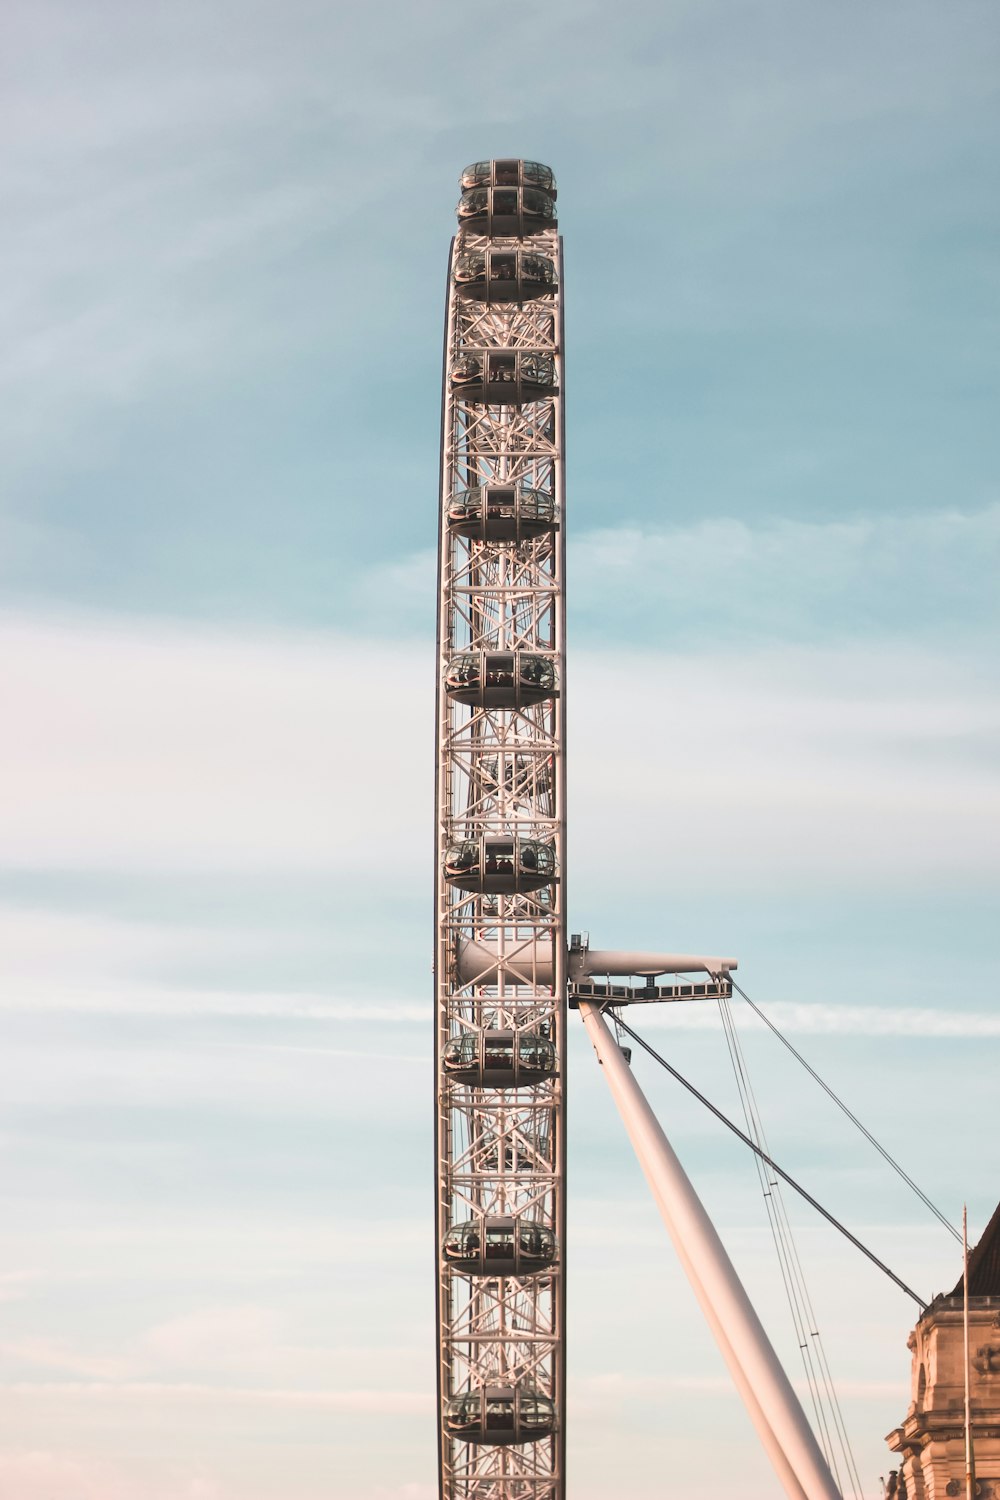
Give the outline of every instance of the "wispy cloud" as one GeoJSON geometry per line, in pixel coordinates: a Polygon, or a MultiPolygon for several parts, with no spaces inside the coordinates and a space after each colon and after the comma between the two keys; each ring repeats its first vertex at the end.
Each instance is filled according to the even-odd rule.
{"type": "Polygon", "coordinates": [[[221,977],[209,985],[194,977],[200,969],[223,970],[228,975],[266,959],[279,968],[290,965],[305,940],[301,930],[259,924],[249,931],[225,918],[196,925],[164,919],[161,923],[100,913],[0,903],[0,1010],[37,1012],[52,1010],[168,1017],[194,1015],[407,1023],[426,1020],[426,1005],[410,1002],[374,983],[366,994],[344,984],[316,990],[292,984],[277,989],[259,982],[235,984],[221,977]]]}
{"type": "MultiPolygon", "coordinates": [[[[8,729],[0,750],[0,816],[6,861],[15,868],[124,872],[314,872],[408,899],[426,880],[431,793],[425,765],[397,749],[429,730],[430,661],[411,647],[289,632],[249,637],[134,620],[127,634],[103,619],[6,615],[0,622],[0,653],[8,729]]],[[[573,748],[574,870],[593,887],[608,868],[627,869],[634,887],[656,890],[666,861],[682,860],[691,889],[747,883],[772,892],[841,883],[935,890],[942,877],[980,883],[998,868],[992,816],[1000,806],[1000,779],[988,746],[1000,740],[1000,710],[984,686],[984,668],[931,650],[861,643],[833,648],[718,649],[712,656],[592,649],[576,653],[569,708],[573,748]]],[[[294,956],[326,914],[249,924],[199,908],[197,921],[167,922],[45,906],[42,883],[31,901],[0,907],[0,1008],[175,1016],[189,1014],[424,1024],[425,996],[377,986],[363,994],[351,975],[332,985],[295,977],[294,956]],[[241,982],[252,957],[255,982],[241,982]]],[[[996,1035],[992,1017],[973,1010],[800,1005],[785,994],[778,1023],[796,1032],[973,1037],[996,1035]]],[[[381,937],[382,906],[373,899],[312,972],[343,972],[347,952],[363,956],[381,937]]],[[[708,1025],[694,1010],[677,1009],[676,1025],[708,1025]]]]}
{"type": "Polygon", "coordinates": [[[399,736],[420,737],[430,728],[429,661],[405,644],[375,649],[341,637],[277,636],[257,639],[136,623],[126,628],[108,621],[34,620],[9,616],[0,622],[3,685],[10,712],[2,759],[5,789],[0,795],[5,858],[11,865],[115,867],[317,867],[355,872],[383,867],[390,849],[394,868],[419,861],[426,776],[418,759],[398,755],[399,736]]]}
{"type": "MultiPolygon", "coordinates": [[[[399,748],[430,736],[430,655],[394,642],[361,645],[345,636],[276,635],[251,638],[133,621],[127,632],[99,620],[7,617],[0,625],[7,732],[0,754],[0,816],[6,861],[13,866],[117,870],[322,870],[411,887],[425,870],[431,794],[424,762],[399,748]]],[[[929,649],[861,642],[833,648],[720,649],[713,653],[577,651],[570,699],[577,859],[609,859],[639,876],[660,865],[667,846],[683,855],[692,879],[716,878],[722,855],[728,873],[752,872],[756,880],[798,880],[806,869],[820,881],[846,868],[880,880],[889,871],[908,881],[951,871],[973,876],[996,865],[990,813],[1000,804],[1000,778],[988,747],[1000,739],[1000,709],[984,687],[984,668],[929,649]],[[614,797],[608,795],[609,735],[615,740],[614,797]]]]}
{"type": "MultiPolygon", "coordinates": [[[[942,1038],[972,1040],[1000,1037],[1000,1015],[995,1011],[976,1011],[915,1007],[911,1009],[851,1004],[835,1005],[775,1001],[766,1004],[766,1014],[782,1031],[803,1035],[819,1035],[942,1038]]],[[[694,1003],[671,1005],[631,1006],[626,1017],[636,1030],[671,1028],[695,1030],[717,1030],[721,1024],[714,1008],[694,1003]]],[[[759,1024],[747,1019],[748,1026],[759,1024]]]]}
{"type": "MultiPolygon", "coordinates": [[[[0,993],[0,1013],[64,1012],[98,1016],[254,1018],[293,1021],[328,1021],[390,1027],[427,1027],[428,1004],[352,999],[289,992],[268,992],[142,985],[125,977],[104,984],[48,982],[40,972],[31,983],[23,983],[0,993]]],[[[971,1040],[1000,1036],[1000,1016],[993,1012],[939,1008],[778,1001],[767,1002],[766,1013],[782,1031],[798,1035],[871,1036],[971,1040]]],[[[301,1053],[312,1057],[378,1058],[380,1062],[424,1066],[427,1058],[417,1053],[275,1042],[222,1041],[197,1045],[258,1053],[301,1053]]],[[[636,1029],[715,1031],[721,1026],[715,1008],[692,1002],[672,1005],[639,1005],[631,1007],[626,1016],[636,1029]]]]}
{"type": "MultiPolygon", "coordinates": [[[[256,1018],[289,1021],[328,1021],[390,1027],[426,1027],[428,1016],[426,999],[369,994],[203,985],[183,977],[184,968],[197,956],[225,951],[238,936],[223,925],[219,930],[112,920],[90,915],[0,905],[0,1012],[128,1015],[137,1018],[256,1018]],[[169,955],[183,972],[171,982],[149,980],[147,972],[169,955]]],[[[802,1035],[883,1036],[970,1039],[1000,1036],[1000,1017],[992,1011],[951,1007],[897,1007],[846,1002],[834,1004],[776,999],[754,993],[751,979],[744,981],[781,1030],[802,1035]]],[[[715,1006],[680,1003],[668,1006],[633,1006],[628,1015],[637,1029],[718,1030],[720,1023],[715,1006]]],[[[298,1045],[282,1038],[261,1042],[231,1039],[200,1044],[249,1053],[301,1053],[319,1057],[363,1058],[376,1055],[362,1046],[298,1045]]],[[[419,1051],[378,1049],[382,1063],[423,1064],[419,1051]]],[[[251,953],[260,935],[251,933],[244,948],[251,953]]]]}
{"type": "MultiPolygon", "coordinates": [[[[176,0],[171,6],[12,0],[0,275],[17,292],[3,318],[4,579],[27,592],[221,617],[336,620],[337,634],[174,630],[147,618],[7,616],[0,621],[0,833],[12,906],[0,909],[5,1148],[25,1176],[21,1210],[4,1221],[5,1274],[5,1355],[24,1369],[3,1391],[21,1451],[0,1444],[0,1495],[36,1500],[431,1500],[433,1401],[408,1349],[363,1344],[368,1333],[419,1321],[431,1371],[429,1217],[376,1219],[422,1193],[401,1169],[425,1091],[413,1062],[427,1033],[426,957],[399,912],[430,884],[430,745],[433,480],[443,257],[458,167],[490,149],[549,154],[560,174],[574,293],[570,434],[574,495],[623,523],[571,535],[573,892],[640,891],[649,911],[668,911],[667,885],[749,892],[784,913],[784,898],[812,890],[823,931],[844,931],[836,888],[877,904],[904,890],[984,892],[996,871],[995,562],[998,534],[988,411],[993,379],[990,168],[996,157],[991,1],[888,0],[851,17],[818,3],[552,3],[506,16],[508,50],[546,57],[545,89],[530,68],[475,98],[481,39],[464,6],[176,0]],[[182,902],[186,916],[105,900],[109,885],[164,873],[178,885],[257,879],[332,887],[324,912],[280,920],[264,897],[182,902]],[[159,1110],[188,1141],[187,1159],[136,1128],[159,1110]],[[321,963],[301,957],[322,923],[332,932],[321,963]],[[282,1180],[307,1156],[301,1199],[282,1180]],[[212,1195],[197,1195],[197,1166],[211,1162],[212,1195]],[[667,506],[703,521],[663,526],[667,506]],[[359,894],[348,919],[332,888],[359,894]],[[329,1171],[357,1169],[342,1196],[329,1171]]],[[[666,1440],[678,1497],[704,1491],[704,1445],[682,1440],[728,1384],[694,1367],[644,1384],[612,1345],[633,1323],[616,1307],[591,1343],[572,1337],[577,1409],[578,1497],[659,1494],[666,1440]],[[602,1412],[652,1396],[663,1421],[600,1426],[602,1412]]],[[[976,989],[955,987],[963,1009],[903,1008],[866,974],[847,1006],[800,1004],[806,983],[750,990],[793,1035],[889,1037],[988,1041],[998,1033],[976,989]]],[[[861,1374],[897,1373],[905,1405],[904,1314],[885,1358],[873,1356],[881,1303],[850,1297],[861,1374]]],[[[980,1114],[915,1111],[910,1135],[973,1163],[960,1135],[980,1114]]],[[[774,1487],[734,1435],[712,1477],[754,1500],[774,1487]]],[[[644,1247],[620,1201],[594,1217],[619,1273],[644,1247]]],[[[708,1010],[636,1012],[638,1028],[715,1025],[708,1010]]],[[[651,1307],[664,1284],[657,1261],[633,1302],[651,1307]]],[[[841,1392],[894,1400],[883,1381],[857,1379],[841,1392]]]]}
{"type": "Polygon", "coordinates": [[[38,1268],[11,1269],[0,1271],[0,1303],[15,1302],[32,1294],[32,1290],[42,1278],[42,1273],[38,1268]]]}
{"type": "Polygon", "coordinates": [[[951,871],[970,879],[996,868],[998,853],[991,826],[1000,801],[997,761],[984,752],[1000,733],[1000,710],[976,671],[940,653],[859,643],[834,649],[781,648],[763,652],[719,651],[696,659],[673,653],[605,651],[577,661],[569,713],[574,756],[572,789],[583,812],[573,841],[577,871],[597,860],[631,872],[632,881],[658,882],[665,859],[683,859],[685,878],[700,887],[726,880],[785,885],[807,876],[817,888],[845,876],[873,883],[891,876],[907,887],[951,871]],[[606,795],[609,773],[613,775],[614,797],[606,795]]]}
{"type": "Polygon", "coordinates": [[[236,1405],[272,1405],[316,1408],[362,1416],[426,1414],[433,1410],[433,1395],[427,1391],[360,1390],[317,1390],[155,1381],[95,1381],[26,1382],[22,1381],[0,1383],[0,1389],[7,1397],[53,1401],[61,1400],[194,1402],[236,1405]]]}
{"type": "MultiPolygon", "coordinates": [[[[748,643],[773,639],[823,642],[905,634],[914,649],[918,639],[936,645],[961,631],[966,648],[985,657],[986,640],[975,635],[1000,614],[994,582],[1000,554],[1000,502],[971,509],[950,508],[927,512],[883,513],[815,521],[778,516],[753,522],[717,515],[691,525],[653,525],[640,521],[578,534],[569,547],[575,598],[601,599],[601,629],[625,630],[642,621],[645,637],[710,652],[720,637],[748,643]]],[[[582,627],[595,625],[589,612],[581,612],[582,627]]]]}
{"type": "MultiPolygon", "coordinates": [[[[128,1015],[136,1017],[229,1017],[384,1024],[427,1025],[427,1004],[367,1000],[362,997],[341,999],[333,995],[299,993],[293,990],[268,992],[251,989],[210,989],[179,983],[172,986],[147,984],[127,977],[127,972],[103,979],[82,979],[75,983],[63,978],[52,980],[41,961],[33,978],[19,981],[0,995],[0,1012],[17,1013],[61,1012],[96,1015],[128,1015]]],[[[352,1049],[322,1048],[302,1049],[344,1057],[368,1055],[352,1049]]],[[[411,1062],[409,1054],[380,1054],[387,1061],[411,1062]]],[[[300,1050],[293,1047],[261,1046],[260,1050],[300,1050]]],[[[254,1051],[255,1044],[225,1043],[254,1051]]]]}
{"type": "Polygon", "coordinates": [[[131,1373],[132,1361],[119,1356],[98,1355],[77,1349],[61,1340],[31,1337],[22,1339],[0,1341],[0,1356],[6,1363],[33,1366],[65,1375],[84,1376],[102,1381],[119,1379],[131,1373]]]}
{"type": "Polygon", "coordinates": [[[75,1500],[134,1500],[139,1493],[147,1500],[232,1500],[232,1491],[197,1473],[183,1478],[162,1476],[140,1471],[103,1459],[52,1450],[55,1445],[46,1444],[30,1449],[0,1453],[0,1493],[22,1500],[64,1500],[69,1495],[75,1500]]]}
{"type": "MultiPolygon", "coordinates": [[[[153,391],[178,390],[315,339],[320,323],[341,350],[364,338],[365,316],[351,306],[363,283],[386,293],[385,257],[366,231],[366,219],[389,186],[388,138],[397,185],[407,183],[406,161],[417,162],[427,137],[449,121],[447,94],[437,103],[420,81],[426,69],[400,70],[375,111],[360,59],[385,58],[378,28],[337,13],[323,23],[308,4],[292,7],[303,19],[289,26],[266,6],[256,6],[253,27],[225,26],[188,3],[175,6],[167,23],[147,17],[138,25],[120,4],[103,2],[84,29],[68,7],[50,6],[44,17],[17,6],[7,39],[25,63],[7,98],[13,128],[0,181],[13,225],[2,252],[3,274],[21,290],[8,315],[0,371],[8,452],[58,468],[87,446],[86,418],[96,410],[107,416],[153,391]],[[57,427],[77,440],[46,453],[45,432],[57,427]],[[287,298],[287,277],[305,274],[313,293],[287,298]],[[342,131],[352,149],[336,149],[342,131]]],[[[433,53],[434,25],[417,27],[413,42],[425,57],[433,53]]]]}
{"type": "MultiPolygon", "coordinates": [[[[727,1374],[713,1375],[637,1376],[618,1371],[590,1376],[571,1385],[571,1393],[580,1412],[599,1412],[624,1401],[658,1403],[669,1399],[671,1395],[685,1391],[736,1401],[738,1397],[730,1378],[727,1374]]],[[[880,1397],[899,1397],[900,1382],[890,1382],[837,1380],[837,1396],[851,1398],[880,1397]]],[[[807,1382],[793,1380],[793,1385],[803,1396],[809,1393],[807,1382]]]]}
{"type": "MultiPolygon", "coordinates": [[[[801,646],[880,641],[940,652],[947,642],[992,668],[988,631],[1000,621],[1000,605],[993,585],[1000,560],[1000,501],[911,511],[876,511],[810,519],[774,513],[749,520],[723,510],[692,523],[648,520],[648,509],[667,514],[671,506],[645,491],[633,517],[593,530],[571,529],[569,540],[570,619],[584,646],[612,637],[711,657],[722,641],[743,651],[793,641],[801,646]]],[[[425,628],[434,591],[434,553],[424,549],[394,555],[361,571],[350,595],[353,609],[381,635],[392,634],[407,623],[425,628]]]]}

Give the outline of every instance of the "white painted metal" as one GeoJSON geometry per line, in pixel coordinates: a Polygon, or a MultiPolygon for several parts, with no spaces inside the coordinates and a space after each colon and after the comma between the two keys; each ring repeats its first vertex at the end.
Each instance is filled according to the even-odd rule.
{"type": "MultiPolygon", "coordinates": [[[[650,976],[706,972],[712,975],[725,974],[738,968],[737,959],[679,954],[583,949],[569,953],[569,978],[576,981],[586,976],[650,976]]],[[[504,964],[509,972],[517,972],[527,982],[550,982],[553,971],[553,953],[551,942],[527,938],[508,947],[504,955],[504,964]]],[[[462,941],[458,954],[458,971],[468,982],[493,983],[498,971],[498,954],[495,946],[476,941],[462,941]]]]}
{"type": "Polygon", "coordinates": [[[582,1000],[578,1007],[635,1150],[691,1285],[778,1475],[791,1500],[842,1500],[806,1417],[714,1227],[620,1051],[598,1007],[582,1000]]]}
{"type": "Polygon", "coordinates": [[[438,628],[436,992],[437,1086],[437,1195],[440,1483],[441,1500],[563,1500],[565,1492],[565,1166],[564,1076],[566,996],[564,728],[564,604],[561,242],[552,227],[519,239],[501,240],[461,229],[451,245],[444,369],[438,628]],[[464,1275],[445,1263],[440,1247],[450,1225],[487,1216],[524,1218],[554,1230],[559,1245],[557,1262],[537,1275],[464,1275]],[[475,1087],[449,1077],[442,1064],[448,1041],[481,1029],[541,1033],[555,1043],[559,1072],[541,1083],[519,1088],[475,1087]],[[457,701],[446,689],[448,666],[463,653],[536,653],[554,660],[558,692],[547,699],[504,708],[457,701]],[[556,1430],[532,1441],[465,1441],[448,1432],[445,1416],[448,1400],[512,1386],[554,1402],[556,1430]],[[557,878],[532,890],[472,890],[448,880],[448,850],[463,844],[482,852],[489,839],[523,840],[552,846],[557,878]],[[555,365],[555,390],[540,399],[496,402],[473,401],[450,378],[459,361],[497,350],[539,351],[555,365]],[[524,302],[473,301],[454,279],[459,256],[498,250],[541,252],[557,267],[554,287],[524,302]],[[460,495],[482,486],[533,491],[556,509],[557,525],[499,540],[466,534],[448,520],[460,495]],[[549,954],[546,971],[526,972],[513,958],[527,946],[549,954]],[[458,964],[459,954],[483,946],[491,954],[488,974],[458,964]]]}
{"type": "MultiPolygon", "coordinates": [[[[738,1359],[693,1263],[683,1247],[676,1245],[678,1257],[691,1285],[703,1314],[726,1364],[730,1375],[789,1500],[809,1500],[806,1495],[777,1438],[738,1359]]],[[[667,1210],[662,1196],[654,1190],[653,1195],[663,1218],[667,1220],[667,1210]]]]}
{"type": "MultiPolygon", "coordinates": [[[[568,947],[565,914],[565,601],[562,247],[554,225],[514,238],[492,237],[463,225],[451,246],[445,340],[439,543],[435,957],[437,1080],[436,1101],[440,1500],[565,1500],[565,1046],[567,983],[572,983],[588,1028],[606,1051],[606,1072],[687,1274],[790,1500],[832,1500],[836,1493],[810,1431],[705,1214],[586,993],[601,992],[600,976],[641,976],[639,989],[604,986],[634,1001],[693,998],[696,990],[727,989],[735,958],[589,949],[576,937],[568,947]],[[460,1269],[441,1253],[450,1226],[513,1221],[544,1226],[556,1236],[557,1258],[532,1274],[489,1274],[489,1235],[460,1269]],[[555,1045],[556,1072],[520,1067],[504,1088],[502,1052],[530,1055],[533,1035],[555,1045]],[[708,973],[712,984],[653,987],[654,975],[708,973]],[[503,491],[510,518],[491,525],[483,492],[503,491]],[[489,1428],[491,1402],[508,1426],[489,1428]],[[512,277],[525,301],[509,301],[512,277]],[[526,875],[553,869],[544,885],[526,875]]],[[[519,227],[500,185],[545,181],[544,169],[509,162],[476,164],[475,182],[488,182],[489,226],[519,227]]]]}
{"type": "Polygon", "coordinates": [[[965,1478],[966,1500],[974,1500],[976,1489],[971,1422],[970,1389],[970,1336],[969,1315],[967,1205],[963,1204],[962,1238],[963,1252],[963,1347],[964,1381],[965,1478]]]}
{"type": "Polygon", "coordinates": [[[583,963],[578,972],[581,975],[624,975],[655,976],[659,974],[705,972],[716,975],[728,972],[738,967],[736,958],[702,957],[686,954],[668,954],[639,951],[586,950],[583,963]]]}

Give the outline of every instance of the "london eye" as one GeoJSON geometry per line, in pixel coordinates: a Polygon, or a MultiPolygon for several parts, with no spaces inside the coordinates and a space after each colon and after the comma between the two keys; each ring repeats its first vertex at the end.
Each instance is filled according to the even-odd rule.
{"type": "Polygon", "coordinates": [[[553,172],[535,161],[491,158],[464,170],[448,273],[443,382],[438,584],[435,905],[436,1209],[439,1485],[441,1500],[564,1500],[566,1489],[566,1035],[568,1010],[578,1010],[689,1281],[753,1423],[790,1500],[836,1500],[840,1489],[714,1228],[628,1067],[627,1050],[613,1039],[604,1015],[635,1037],[619,1016],[624,1005],[730,998],[736,959],[656,952],[591,950],[586,935],[568,935],[566,921],[565,562],[563,261],[553,172]]]}
{"type": "Polygon", "coordinates": [[[444,369],[439,555],[436,827],[437,1227],[441,1494],[448,1500],[559,1500],[564,1494],[565,997],[563,505],[562,254],[556,223],[556,183],[549,168],[526,160],[475,162],[462,174],[458,221],[449,263],[444,369]]]}

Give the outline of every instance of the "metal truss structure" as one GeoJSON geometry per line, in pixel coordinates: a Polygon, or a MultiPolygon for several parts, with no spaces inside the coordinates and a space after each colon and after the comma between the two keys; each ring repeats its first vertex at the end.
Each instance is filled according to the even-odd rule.
{"type": "Polygon", "coordinates": [[[449,267],[443,402],[438,622],[436,991],[440,1477],[442,1500],[561,1500],[564,1495],[565,1135],[564,1066],[566,1028],[564,642],[562,255],[555,222],[553,175],[538,163],[496,160],[467,168],[449,267]]]}
{"type": "Polygon", "coordinates": [[[565,906],[563,271],[552,171],[537,162],[495,158],[466,168],[449,266],[444,372],[439,555],[435,925],[439,1467],[441,1500],[565,1500],[565,1075],[567,1006],[579,1011],[691,1285],[790,1500],[838,1500],[838,1492],[807,1421],[713,1227],[609,1031],[603,1013],[627,1005],[729,998],[736,959],[656,952],[593,950],[582,933],[567,940],[565,906]]]}

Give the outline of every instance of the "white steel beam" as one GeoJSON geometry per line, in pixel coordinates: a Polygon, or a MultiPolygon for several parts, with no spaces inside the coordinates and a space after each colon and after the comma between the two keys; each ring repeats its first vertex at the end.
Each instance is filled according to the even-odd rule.
{"type": "MultiPolygon", "coordinates": [[[[436,1092],[440,1491],[442,1500],[563,1500],[565,1489],[565,1098],[566,946],[564,840],[564,626],[562,256],[555,222],[505,224],[491,210],[485,233],[462,216],[449,263],[442,425],[437,708],[436,1092]],[[515,1222],[552,1238],[554,1258],[542,1266],[489,1271],[486,1259],[498,1223],[515,1222]],[[456,961],[461,948],[482,943],[501,953],[527,943],[548,949],[548,973],[467,974],[456,961]],[[517,1409],[529,1415],[516,1431],[486,1420],[489,1390],[516,1391],[517,1409]],[[451,1233],[474,1236],[483,1262],[445,1253],[451,1233]],[[540,696],[520,672],[523,661],[545,664],[550,689],[540,696]],[[469,273],[475,259],[498,273],[470,292],[469,273]],[[519,1063],[508,1079],[497,1071],[502,1038],[519,1063]],[[520,279],[526,262],[550,268],[546,286],[520,279]],[[479,687],[469,696],[462,691],[469,662],[480,672],[479,687]],[[520,1070],[536,1051],[551,1058],[547,1071],[520,1070]],[[468,1041],[473,1066],[463,1072],[456,1057],[468,1041]],[[531,870],[551,873],[546,884],[521,877],[531,870]]],[[[491,194],[513,167],[528,178],[546,169],[504,161],[475,164],[491,194]]]]}
{"type": "MultiPolygon", "coordinates": [[[[713,976],[727,974],[739,966],[735,958],[627,950],[570,950],[568,976],[572,982],[587,977],[614,976],[651,976],[705,972],[713,976]]],[[[496,983],[500,964],[509,976],[509,983],[551,983],[554,965],[552,943],[547,940],[540,941],[525,939],[500,954],[496,946],[477,941],[463,941],[458,949],[458,973],[466,983],[496,983]]]]}
{"type": "Polygon", "coordinates": [[[579,1010],[640,1163],[693,1290],[789,1500],[842,1500],[839,1492],[803,1410],[710,1219],[596,1005],[581,1000],[579,1010]]]}

